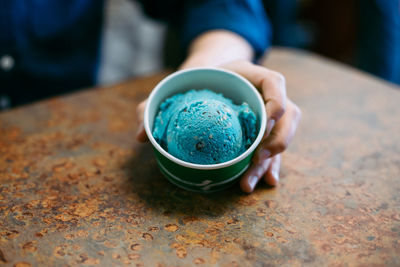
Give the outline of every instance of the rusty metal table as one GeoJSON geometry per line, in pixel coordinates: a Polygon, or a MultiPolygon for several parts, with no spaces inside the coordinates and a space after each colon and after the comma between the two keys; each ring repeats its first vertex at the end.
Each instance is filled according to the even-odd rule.
{"type": "Polygon", "coordinates": [[[280,185],[276,188],[268,188],[263,184],[251,195],[242,194],[237,186],[216,195],[202,195],[184,191],[168,183],[157,168],[150,145],[135,143],[135,107],[161,78],[164,74],[135,80],[106,88],[92,89],[29,105],[0,114],[0,264],[7,266],[67,266],[86,265],[109,266],[127,265],[140,266],[189,266],[193,265],[244,266],[333,266],[400,265],[400,91],[397,87],[350,68],[304,52],[274,49],[265,65],[286,74],[289,94],[302,109],[303,119],[293,144],[283,157],[280,185]]]}

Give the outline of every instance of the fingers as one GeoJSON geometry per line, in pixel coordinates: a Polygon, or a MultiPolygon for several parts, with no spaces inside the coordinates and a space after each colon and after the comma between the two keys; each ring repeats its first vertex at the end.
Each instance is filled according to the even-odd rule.
{"type": "Polygon", "coordinates": [[[282,155],[278,154],[272,158],[271,161],[270,165],[267,171],[264,175],[264,180],[266,183],[267,184],[271,186],[276,186],[279,182],[279,175],[281,160],[281,156],[282,155]]]}
{"type": "Polygon", "coordinates": [[[265,183],[271,186],[276,186],[279,182],[279,174],[281,159],[281,155],[279,154],[270,158],[266,158],[260,159],[260,158],[253,160],[252,166],[246,172],[241,179],[240,184],[242,191],[249,193],[253,192],[254,189],[263,176],[265,183]]]}
{"type": "Polygon", "coordinates": [[[269,136],[261,142],[256,151],[253,159],[253,163],[249,170],[244,174],[240,183],[240,186],[243,191],[249,193],[253,191],[256,185],[262,176],[268,185],[275,186],[279,181],[279,175],[281,156],[278,154],[285,150],[292,139],[294,135],[301,117],[301,113],[298,107],[288,99],[287,102],[287,110],[272,130],[269,136]]]}
{"type": "Polygon", "coordinates": [[[254,157],[253,160],[252,164],[242,177],[240,181],[240,186],[242,190],[243,191],[247,193],[252,193],[256,185],[268,169],[270,165],[272,159],[267,157],[262,158],[258,158],[254,157]]]}
{"type": "Polygon", "coordinates": [[[243,176],[240,185],[243,191],[248,192],[252,192],[258,181],[263,177],[266,183],[273,186],[277,184],[279,180],[279,173],[281,157],[277,155],[285,150],[295,134],[301,115],[299,108],[287,98],[286,91],[286,85],[284,77],[279,73],[257,65],[244,61],[235,61],[221,67],[235,72],[243,76],[261,91],[266,103],[265,106],[268,116],[268,120],[265,135],[263,140],[257,149],[253,159],[253,163],[249,170],[243,176]]]}
{"type": "Polygon", "coordinates": [[[145,142],[149,139],[148,138],[145,131],[143,121],[145,105],[146,105],[146,100],[143,100],[137,107],[137,113],[138,127],[136,135],[136,140],[140,142],[145,142]]]}
{"type": "Polygon", "coordinates": [[[241,75],[251,82],[254,86],[261,90],[263,96],[266,103],[266,109],[268,116],[269,120],[267,126],[267,132],[271,130],[278,120],[282,117],[285,112],[286,106],[286,86],[285,79],[283,75],[277,72],[273,71],[261,66],[256,65],[246,61],[237,61],[222,66],[227,69],[231,70],[241,75]]]}
{"type": "Polygon", "coordinates": [[[293,138],[299,123],[301,117],[301,113],[299,108],[289,99],[287,99],[287,110],[281,118],[276,124],[267,138],[263,140],[257,148],[256,155],[263,155],[268,153],[273,156],[286,150],[289,144],[293,138]]]}

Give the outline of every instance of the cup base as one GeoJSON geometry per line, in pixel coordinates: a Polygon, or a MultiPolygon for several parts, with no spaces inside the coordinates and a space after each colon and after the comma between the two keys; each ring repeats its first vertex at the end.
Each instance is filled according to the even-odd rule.
{"type": "Polygon", "coordinates": [[[250,164],[246,165],[240,172],[232,177],[222,181],[216,182],[211,181],[213,180],[206,179],[199,183],[195,183],[184,180],[181,179],[170,172],[167,169],[158,159],[157,161],[160,170],[165,177],[173,184],[183,189],[188,190],[193,192],[204,193],[212,193],[220,191],[232,186],[241,176],[248,168],[250,164]]]}

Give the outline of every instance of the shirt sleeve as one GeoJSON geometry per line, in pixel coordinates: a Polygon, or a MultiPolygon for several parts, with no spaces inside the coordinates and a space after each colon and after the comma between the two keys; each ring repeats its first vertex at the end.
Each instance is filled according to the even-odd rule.
{"type": "Polygon", "coordinates": [[[184,14],[182,24],[182,39],[184,47],[187,47],[194,38],[204,32],[211,30],[221,29],[231,31],[241,36],[251,44],[258,58],[270,45],[271,29],[261,0],[193,0],[187,2],[184,10],[184,14]]]}

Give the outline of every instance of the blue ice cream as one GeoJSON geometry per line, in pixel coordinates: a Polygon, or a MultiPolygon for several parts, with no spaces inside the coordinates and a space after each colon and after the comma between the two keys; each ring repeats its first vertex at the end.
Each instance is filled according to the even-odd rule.
{"type": "Polygon", "coordinates": [[[153,130],[153,135],[156,141],[167,151],[172,155],[182,160],[193,163],[200,164],[216,164],[231,160],[245,151],[253,142],[257,134],[256,126],[257,122],[256,116],[247,103],[236,105],[228,98],[207,89],[202,90],[191,90],[182,94],[177,94],[165,100],[161,105],[158,113],[155,119],[153,130]]]}

